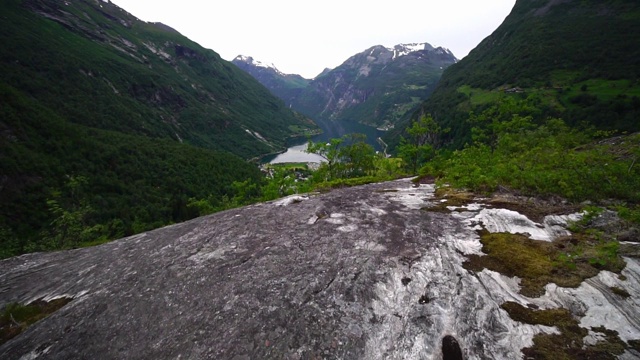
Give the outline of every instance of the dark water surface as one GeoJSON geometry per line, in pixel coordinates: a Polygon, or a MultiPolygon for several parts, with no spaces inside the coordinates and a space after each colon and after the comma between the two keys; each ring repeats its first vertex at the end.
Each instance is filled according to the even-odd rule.
{"type": "MultiPolygon", "coordinates": [[[[315,142],[323,141],[327,141],[332,138],[338,138],[348,134],[357,133],[365,134],[367,138],[366,142],[374,147],[377,152],[383,150],[377,140],[385,133],[373,127],[361,124],[354,121],[315,121],[323,131],[322,134],[311,137],[311,140],[315,142]]],[[[263,158],[261,162],[266,163],[308,162],[319,162],[324,160],[320,156],[313,154],[306,153],[307,143],[307,138],[298,138],[290,140],[288,150],[284,153],[263,158]]]]}

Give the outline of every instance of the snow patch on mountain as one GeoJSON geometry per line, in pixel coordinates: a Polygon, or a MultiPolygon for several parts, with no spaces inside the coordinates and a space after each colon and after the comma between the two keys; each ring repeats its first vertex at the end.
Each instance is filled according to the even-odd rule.
{"type": "Polygon", "coordinates": [[[259,67],[270,69],[274,70],[277,73],[281,75],[285,75],[285,74],[278,70],[276,66],[272,63],[267,63],[256,60],[253,57],[249,56],[239,55],[234,59],[240,61],[241,61],[254,66],[259,67]]]}
{"type": "Polygon", "coordinates": [[[441,47],[434,48],[433,46],[428,43],[410,43],[406,44],[400,44],[396,45],[392,48],[385,48],[389,51],[393,52],[393,59],[413,53],[420,51],[432,51],[440,55],[449,55],[454,56],[452,52],[449,49],[441,47]]]}

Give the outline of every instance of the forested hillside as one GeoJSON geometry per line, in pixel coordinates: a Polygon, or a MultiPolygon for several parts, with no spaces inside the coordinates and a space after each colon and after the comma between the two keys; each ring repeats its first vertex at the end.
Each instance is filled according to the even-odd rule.
{"type": "Polygon", "coordinates": [[[300,133],[304,127],[313,127],[312,123],[296,116],[254,79],[210,50],[205,49],[166,26],[141,21],[109,2],[85,0],[67,2],[60,0],[8,0],[0,4],[3,18],[0,35],[0,82],[32,98],[70,122],[98,128],[179,141],[206,148],[229,151],[246,158],[280,149],[288,136],[300,133]]]}
{"type": "Polygon", "coordinates": [[[198,212],[188,205],[189,199],[208,199],[212,206],[223,210],[237,193],[239,183],[260,183],[261,177],[257,167],[243,159],[283,149],[286,139],[316,127],[309,120],[294,114],[254,79],[210,50],[202,48],[166,25],[143,22],[108,1],[8,0],[0,3],[0,181],[0,257],[32,251],[65,248],[117,238],[196,216],[198,212]]]}
{"type": "MultiPolygon", "coordinates": [[[[431,114],[442,127],[450,130],[444,137],[444,144],[458,148],[471,139],[471,126],[467,120],[470,112],[480,113],[506,98],[527,101],[530,111],[521,115],[532,115],[539,125],[548,117],[560,117],[571,126],[593,125],[602,130],[635,131],[640,130],[640,85],[638,76],[640,71],[640,4],[632,0],[586,1],[518,0],[512,12],[498,29],[462,60],[446,70],[436,90],[414,116],[414,121],[422,114],[431,114]]],[[[402,129],[389,136],[391,143],[397,143],[402,129]]]]}

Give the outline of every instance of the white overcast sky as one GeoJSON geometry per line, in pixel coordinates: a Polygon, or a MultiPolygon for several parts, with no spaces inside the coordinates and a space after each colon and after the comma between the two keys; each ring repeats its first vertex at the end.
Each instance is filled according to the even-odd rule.
{"type": "Polygon", "coordinates": [[[391,46],[402,43],[427,42],[434,46],[442,46],[450,49],[457,58],[463,58],[483,39],[492,33],[510,12],[517,0],[365,0],[236,0],[214,1],[190,0],[110,0],[115,4],[144,21],[161,22],[172,27],[204,47],[215,51],[228,61],[239,55],[253,56],[256,60],[274,64],[283,73],[299,74],[307,78],[313,78],[326,67],[335,68],[351,56],[375,45],[391,46]]]}

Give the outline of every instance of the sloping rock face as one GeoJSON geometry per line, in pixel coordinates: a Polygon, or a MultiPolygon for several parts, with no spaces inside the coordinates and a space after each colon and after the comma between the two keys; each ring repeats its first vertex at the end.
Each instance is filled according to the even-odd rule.
{"type": "MultiPolygon", "coordinates": [[[[1,359],[145,358],[234,359],[436,359],[451,358],[480,359],[519,359],[523,347],[531,346],[534,334],[558,332],[556,328],[516,322],[499,306],[507,300],[526,305],[532,301],[541,308],[564,306],[586,312],[589,326],[601,325],[626,332],[622,339],[640,339],[639,272],[638,260],[629,259],[624,287],[631,297],[610,302],[598,292],[602,281],[616,281],[603,273],[578,289],[561,289],[550,284],[544,297],[530,300],[518,294],[517,280],[487,270],[477,273],[463,269],[465,254],[480,253],[481,245],[474,228],[479,208],[452,214],[425,212],[420,209],[431,204],[433,185],[414,186],[408,179],[333,191],[320,195],[294,197],[215,214],[96,247],[55,253],[26,255],[0,262],[0,307],[11,302],[28,303],[37,299],[74,298],[69,304],[0,347],[1,359]]],[[[627,351],[627,359],[639,354],[627,351]]]]}

